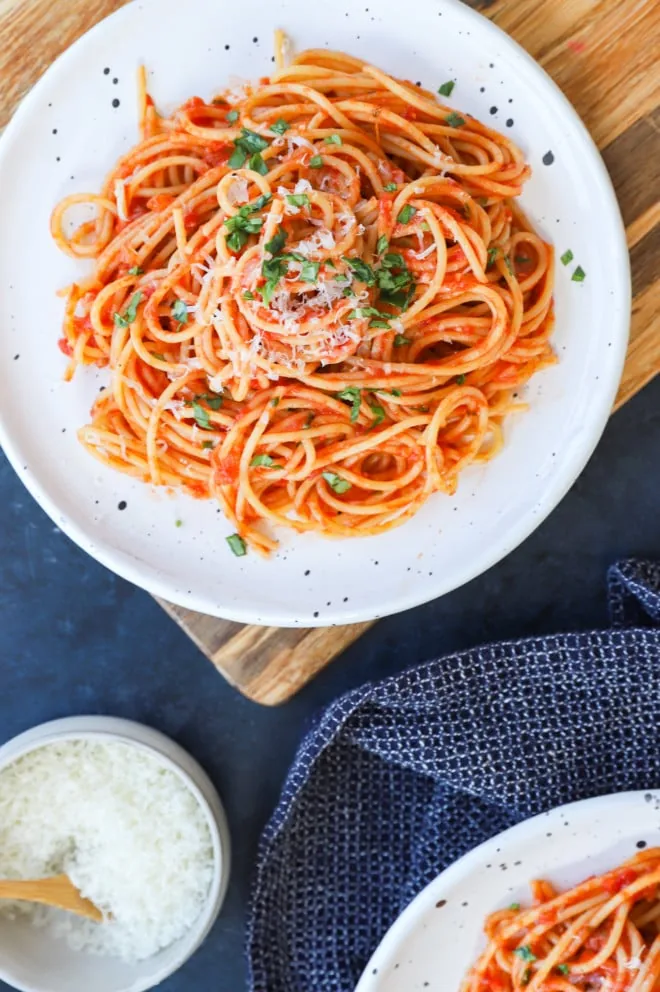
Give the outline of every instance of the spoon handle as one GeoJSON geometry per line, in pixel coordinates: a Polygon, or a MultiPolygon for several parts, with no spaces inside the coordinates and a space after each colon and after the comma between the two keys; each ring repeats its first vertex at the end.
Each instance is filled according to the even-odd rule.
{"type": "Polygon", "coordinates": [[[99,922],[103,921],[103,914],[91,901],[84,898],[73,884],[66,874],[62,874],[48,878],[35,880],[0,880],[0,899],[7,899],[23,901],[29,901],[52,906],[63,909],[99,922]]]}

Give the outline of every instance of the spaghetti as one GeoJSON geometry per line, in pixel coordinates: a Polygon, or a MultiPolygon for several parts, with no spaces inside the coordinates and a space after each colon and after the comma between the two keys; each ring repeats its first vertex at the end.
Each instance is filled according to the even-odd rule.
{"type": "Polygon", "coordinates": [[[463,983],[462,992],[582,992],[592,989],[601,992],[652,992],[660,987],[660,847],[642,851],[621,866],[598,877],[593,877],[559,895],[547,881],[531,883],[535,904],[531,909],[522,909],[517,905],[490,915],[485,926],[489,945],[463,983]]]}
{"type": "Polygon", "coordinates": [[[347,55],[321,50],[304,51],[284,66],[279,44],[277,71],[256,85],[225,91],[208,103],[195,96],[168,117],[158,114],[140,72],[140,142],[116,164],[98,195],[69,195],[53,211],[51,229],[58,246],[77,259],[95,259],[94,274],[68,288],[61,349],[70,357],[67,379],[84,363],[110,367],[113,387],[101,393],[79,438],[104,463],[147,482],[217,499],[238,532],[230,543],[234,553],[269,552],[277,545],[264,523],[340,537],[378,533],[406,521],[435,492],[453,493],[465,466],[493,457],[502,445],[502,419],[517,408],[516,391],[535,371],[552,362],[552,249],[533,232],[515,201],[531,171],[514,143],[475,120],[438,103],[434,95],[347,55]],[[82,203],[96,213],[71,231],[66,212],[82,203]]]}

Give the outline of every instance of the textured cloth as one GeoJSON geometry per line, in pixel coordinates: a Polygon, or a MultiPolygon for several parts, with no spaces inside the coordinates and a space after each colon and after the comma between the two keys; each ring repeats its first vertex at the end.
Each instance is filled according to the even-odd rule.
{"type": "Polygon", "coordinates": [[[565,802],[612,792],[657,787],[660,783],[660,565],[627,560],[612,568],[608,575],[611,630],[508,641],[449,656],[347,694],[331,706],[303,742],[288,777],[280,801],[262,839],[248,933],[251,992],[351,992],[381,937],[411,899],[446,866],[481,842],[521,820],[565,802]]]}

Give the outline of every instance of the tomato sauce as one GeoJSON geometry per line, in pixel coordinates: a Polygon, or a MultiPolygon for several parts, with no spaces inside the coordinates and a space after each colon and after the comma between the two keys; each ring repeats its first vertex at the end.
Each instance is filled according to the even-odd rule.
{"type": "Polygon", "coordinates": [[[603,879],[603,886],[608,893],[615,895],[637,879],[638,873],[629,868],[624,868],[603,879]]]}
{"type": "Polygon", "coordinates": [[[146,206],[148,210],[156,212],[161,212],[171,205],[176,198],[170,194],[160,193],[149,198],[146,202],[146,206]]]}
{"type": "Polygon", "coordinates": [[[240,466],[240,455],[236,452],[232,452],[223,459],[218,459],[215,464],[215,481],[219,484],[236,484],[239,478],[240,466]]]}

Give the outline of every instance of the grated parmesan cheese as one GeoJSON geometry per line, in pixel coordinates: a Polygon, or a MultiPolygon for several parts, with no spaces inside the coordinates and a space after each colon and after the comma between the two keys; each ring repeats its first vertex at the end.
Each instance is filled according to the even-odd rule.
{"type": "Polygon", "coordinates": [[[315,151],[315,145],[309,140],[299,135],[295,135],[287,138],[288,150],[288,155],[292,156],[297,148],[304,147],[315,151]]]}
{"type": "Polygon", "coordinates": [[[114,186],[115,198],[117,206],[118,217],[120,221],[125,222],[128,220],[125,185],[125,180],[121,179],[117,179],[114,186]]]}
{"type": "Polygon", "coordinates": [[[225,381],[222,375],[218,373],[218,375],[211,377],[207,377],[208,385],[212,392],[219,394],[223,392],[225,381]]]}
{"type": "Polygon", "coordinates": [[[230,185],[227,192],[227,197],[232,204],[241,204],[246,203],[249,199],[249,189],[247,179],[240,177],[234,180],[230,185]]]}
{"type": "Polygon", "coordinates": [[[98,905],[109,918],[98,924],[52,908],[24,902],[2,903],[0,913],[15,918],[22,915],[78,951],[115,956],[129,963],[150,957],[183,936],[196,921],[205,904],[212,881],[214,860],[210,831],[202,808],[183,781],[153,756],[124,743],[76,740],[47,744],[17,760],[0,773],[0,877],[28,880],[66,872],[84,895],[98,905]]]}

